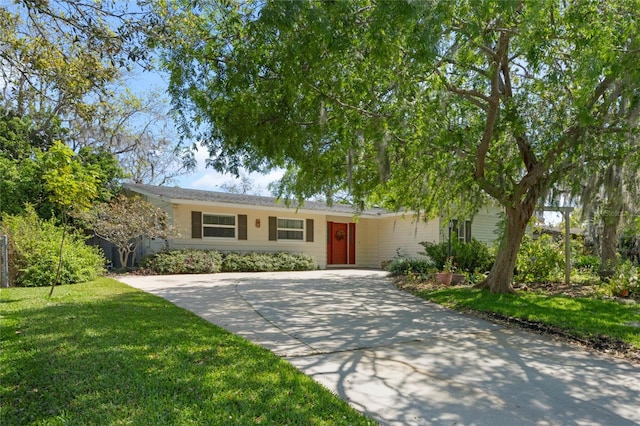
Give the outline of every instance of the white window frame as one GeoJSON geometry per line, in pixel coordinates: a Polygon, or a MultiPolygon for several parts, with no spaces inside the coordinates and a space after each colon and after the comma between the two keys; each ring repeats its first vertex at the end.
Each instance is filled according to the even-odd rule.
{"type": "Polygon", "coordinates": [[[301,243],[306,241],[306,223],[305,219],[294,218],[280,217],[276,217],[276,231],[277,241],[288,242],[292,242],[301,243]],[[302,226],[301,228],[290,228],[280,227],[280,220],[301,222],[302,226]],[[289,238],[280,238],[280,231],[293,231],[301,233],[301,238],[297,239],[289,238]]]}
{"type": "MultiPolygon", "coordinates": [[[[471,220],[467,219],[457,219],[453,221],[456,225],[453,231],[456,232],[458,241],[462,243],[466,243],[471,241],[471,239],[467,240],[467,225],[471,228],[471,220]]],[[[471,237],[472,239],[472,234],[471,237]]]]}
{"type": "Polygon", "coordinates": [[[237,215],[233,214],[223,213],[206,213],[202,212],[202,237],[209,239],[217,239],[226,240],[237,239],[238,233],[238,220],[237,215]],[[216,224],[205,224],[205,216],[233,217],[234,225],[216,224]],[[205,228],[214,228],[233,229],[233,236],[207,236],[205,233],[205,228]]]}

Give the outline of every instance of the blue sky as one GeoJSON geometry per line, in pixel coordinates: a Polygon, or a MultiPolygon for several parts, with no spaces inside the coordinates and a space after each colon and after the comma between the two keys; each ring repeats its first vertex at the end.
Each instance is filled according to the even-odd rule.
{"type": "MultiPolygon", "coordinates": [[[[208,156],[206,148],[200,148],[196,153],[197,169],[192,173],[174,179],[174,184],[179,187],[195,189],[218,191],[221,190],[220,185],[227,184],[240,181],[231,174],[222,174],[210,168],[205,168],[205,161],[208,156]]],[[[166,78],[160,72],[143,72],[141,71],[127,78],[127,87],[134,93],[141,96],[153,91],[166,94],[168,85],[166,78]]],[[[278,180],[283,174],[283,170],[278,170],[266,175],[255,173],[241,173],[249,177],[254,184],[254,189],[251,191],[257,195],[270,195],[268,185],[272,182],[278,180]]],[[[169,99],[168,93],[166,96],[168,103],[169,99]]]]}

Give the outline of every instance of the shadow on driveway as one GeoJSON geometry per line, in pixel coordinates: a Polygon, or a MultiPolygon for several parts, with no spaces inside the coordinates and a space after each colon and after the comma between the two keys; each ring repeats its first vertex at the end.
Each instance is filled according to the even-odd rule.
{"type": "Polygon", "coordinates": [[[382,424],[394,425],[477,424],[563,425],[567,424],[640,425],[640,370],[632,364],[602,357],[547,337],[502,327],[443,308],[396,289],[384,272],[368,270],[327,270],[304,272],[128,277],[120,277],[121,281],[160,296],[210,321],[265,347],[286,358],[294,365],[382,424]]]}

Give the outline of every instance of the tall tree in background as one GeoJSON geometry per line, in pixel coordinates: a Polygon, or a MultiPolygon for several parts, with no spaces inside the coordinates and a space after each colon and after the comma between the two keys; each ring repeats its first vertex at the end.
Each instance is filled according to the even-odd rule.
{"type": "Polygon", "coordinates": [[[148,183],[161,183],[185,172],[185,166],[193,166],[191,157],[185,157],[178,141],[170,130],[172,123],[156,94],[149,94],[149,99],[144,100],[123,91],[129,71],[150,69],[153,64],[144,41],[156,31],[161,32],[158,19],[142,1],[136,3],[112,1],[78,1],[58,0],[45,2],[17,1],[10,5],[0,5],[0,107],[20,117],[28,117],[32,124],[32,132],[43,134],[43,140],[52,141],[59,138],[46,137],[52,128],[63,127],[66,131],[64,141],[77,152],[82,148],[89,148],[93,151],[105,151],[115,155],[132,180],[148,183]]]}
{"type": "Polygon", "coordinates": [[[258,1],[242,3],[177,1],[158,4],[160,16],[167,16],[170,37],[159,41],[170,76],[170,89],[176,109],[182,113],[182,130],[190,134],[189,122],[209,148],[213,165],[222,170],[288,168],[279,190],[300,200],[320,192],[348,191],[355,200],[374,201],[395,209],[411,209],[429,216],[473,210],[490,198],[504,207],[507,228],[494,265],[482,286],[496,292],[511,292],[516,252],[538,201],[558,182],[572,180],[572,171],[623,158],[638,164],[627,140],[636,131],[640,77],[639,1],[551,0],[521,1],[395,1],[304,2],[258,1]]]}
{"type": "Polygon", "coordinates": [[[596,171],[586,178],[580,189],[580,199],[583,205],[584,212],[583,216],[588,217],[587,226],[588,239],[595,245],[596,251],[602,261],[600,273],[602,278],[608,278],[613,274],[616,265],[619,242],[619,230],[621,226],[632,225],[640,210],[640,190],[638,186],[639,174],[637,164],[620,161],[608,165],[601,170],[596,171]]]}
{"type": "MultiPolygon", "coordinates": [[[[67,131],[58,125],[50,127],[45,134],[41,133],[35,124],[27,117],[20,117],[9,111],[3,111],[0,107],[0,216],[5,213],[15,215],[24,211],[27,204],[31,205],[41,218],[61,217],[63,213],[59,204],[51,201],[52,193],[46,183],[46,176],[56,164],[50,158],[62,159],[53,148],[66,136],[67,131]]],[[[96,201],[106,201],[119,191],[119,179],[124,176],[114,156],[103,148],[83,147],[74,154],[74,159],[83,169],[90,170],[100,183],[97,187],[96,201]]]]}

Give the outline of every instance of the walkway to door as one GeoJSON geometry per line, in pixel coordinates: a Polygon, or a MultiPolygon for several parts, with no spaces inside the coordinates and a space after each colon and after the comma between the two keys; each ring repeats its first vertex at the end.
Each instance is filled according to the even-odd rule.
{"type": "Polygon", "coordinates": [[[640,366],[623,361],[606,358],[546,337],[506,328],[450,311],[397,290],[382,271],[348,270],[328,270],[305,272],[161,276],[128,276],[119,278],[125,283],[163,297],[229,330],[272,350],[349,402],[358,409],[385,425],[478,424],[559,425],[563,424],[640,425],[640,366]]]}

